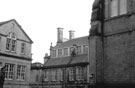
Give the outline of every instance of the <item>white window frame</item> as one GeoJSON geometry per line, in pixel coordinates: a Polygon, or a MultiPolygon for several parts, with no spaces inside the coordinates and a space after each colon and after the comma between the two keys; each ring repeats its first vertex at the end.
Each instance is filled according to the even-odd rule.
{"type": "Polygon", "coordinates": [[[14,78],[14,69],[15,65],[14,64],[6,63],[5,64],[6,68],[5,66],[5,79],[8,80],[13,80],[14,78]]]}
{"type": "Polygon", "coordinates": [[[6,44],[6,51],[16,52],[14,51],[16,51],[16,37],[14,33],[10,32],[7,37],[6,44]]]}
{"type": "Polygon", "coordinates": [[[74,69],[75,68],[71,67],[69,69],[69,81],[74,81],[74,69]]]}
{"type": "Polygon", "coordinates": [[[16,79],[20,81],[25,81],[26,75],[26,66],[20,65],[18,65],[17,68],[17,72],[16,79]]]}
{"type": "Polygon", "coordinates": [[[85,79],[85,74],[86,76],[85,72],[86,74],[85,70],[86,72],[84,65],[83,67],[81,66],[77,66],[76,69],[76,80],[81,81],[85,79]]]}

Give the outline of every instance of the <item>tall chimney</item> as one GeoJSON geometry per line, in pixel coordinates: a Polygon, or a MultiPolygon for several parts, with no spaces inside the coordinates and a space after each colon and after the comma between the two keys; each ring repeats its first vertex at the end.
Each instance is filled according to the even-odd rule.
{"type": "Polygon", "coordinates": [[[74,30],[70,30],[69,33],[69,39],[73,39],[74,37],[74,33],[75,31],[74,30]]]}
{"type": "Polygon", "coordinates": [[[59,27],[57,29],[57,44],[59,44],[63,42],[63,28],[59,27]]]}

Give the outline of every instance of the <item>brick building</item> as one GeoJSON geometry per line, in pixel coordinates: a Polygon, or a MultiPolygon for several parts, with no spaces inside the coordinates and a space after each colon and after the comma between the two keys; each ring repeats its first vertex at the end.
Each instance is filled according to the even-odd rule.
{"type": "Polygon", "coordinates": [[[96,82],[95,84],[100,87],[103,86],[103,88],[118,88],[116,87],[122,88],[126,88],[124,87],[130,88],[134,86],[135,86],[135,38],[135,0],[95,0],[92,11],[91,26],[89,40],[89,47],[90,52],[89,54],[90,60],[95,60],[95,64],[96,63],[94,67],[95,69],[96,82]],[[90,43],[93,42],[93,44],[90,43]],[[95,47],[92,46],[94,45],[95,47]]]}
{"type": "Polygon", "coordinates": [[[30,76],[30,67],[32,58],[31,53],[31,44],[33,43],[31,39],[29,37],[24,31],[20,25],[18,24],[16,20],[13,19],[5,22],[0,22],[0,64],[3,64],[1,65],[6,66],[5,73],[5,81],[4,88],[29,88],[30,76]]]}
{"type": "MultiPolygon", "coordinates": [[[[44,77],[43,81],[43,85],[42,86],[46,88],[87,88],[90,80],[89,79],[89,68],[88,51],[88,36],[86,36],[78,38],[74,38],[74,31],[69,31],[69,40],[63,41],[63,30],[62,28],[58,28],[58,38],[57,45],[55,46],[51,46],[50,49],[50,57],[48,58],[47,54],[45,58],[45,63],[43,69],[44,77]]],[[[91,80],[91,84],[93,81],[94,80],[91,80]]]]}

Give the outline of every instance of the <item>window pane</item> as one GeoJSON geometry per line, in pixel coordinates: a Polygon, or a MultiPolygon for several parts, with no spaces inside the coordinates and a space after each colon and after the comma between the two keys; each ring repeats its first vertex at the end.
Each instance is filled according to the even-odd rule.
{"type": "Polygon", "coordinates": [[[120,0],[120,15],[123,14],[127,13],[127,0],[120,0]]]}
{"type": "Polygon", "coordinates": [[[118,14],[118,0],[111,0],[111,17],[117,16],[118,14]]]}

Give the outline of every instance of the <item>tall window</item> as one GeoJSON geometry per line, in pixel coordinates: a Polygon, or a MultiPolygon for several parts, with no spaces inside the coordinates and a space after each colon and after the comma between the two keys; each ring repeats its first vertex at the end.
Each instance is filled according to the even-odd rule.
{"type": "Polygon", "coordinates": [[[12,64],[6,63],[5,66],[5,78],[8,80],[13,80],[14,76],[14,64],[12,64]]]}
{"type": "Polygon", "coordinates": [[[21,54],[25,54],[26,48],[26,44],[25,43],[21,43],[21,54]]]}
{"type": "Polygon", "coordinates": [[[78,66],[76,69],[76,80],[84,80],[85,78],[85,74],[86,76],[85,71],[85,67],[78,66]]]}
{"type": "Polygon", "coordinates": [[[26,66],[18,65],[17,70],[17,80],[19,80],[24,81],[25,79],[26,70],[26,66]]]}
{"type": "Polygon", "coordinates": [[[50,71],[46,70],[44,72],[44,81],[48,81],[49,77],[49,72],[50,71]]]}
{"type": "Polygon", "coordinates": [[[63,73],[63,69],[60,69],[59,71],[60,77],[60,81],[63,81],[64,78],[62,77],[64,76],[63,73]]]}
{"type": "Polygon", "coordinates": [[[113,0],[109,1],[111,2],[110,9],[111,7],[111,14],[110,12],[111,16],[112,17],[120,15],[127,13],[127,0],[113,0]]]}
{"type": "Polygon", "coordinates": [[[58,55],[59,57],[62,56],[62,49],[58,49],[58,55]]]}
{"type": "Polygon", "coordinates": [[[74,70],[71,66],[71,68],[69,68],[69,81],[74,81],[74,70]]]}
{"type": "Polygon", "coordinates": [[[16,38],[15,34],[10,32],[7,37],[6,46],[6,50],[10,51],[15,52],[16,48],[16,38]]]}
{"type": "Polygon", "coordinates": [[[54,68],[51,72],[52,76],[52,81],[57,81],[57,70],[55,69],[54,68]]]}
{"type": "Polygon", "coordinates": [[[68,54],[68,48],[64,48],[64,56],[67,56],[68,54]]]}

